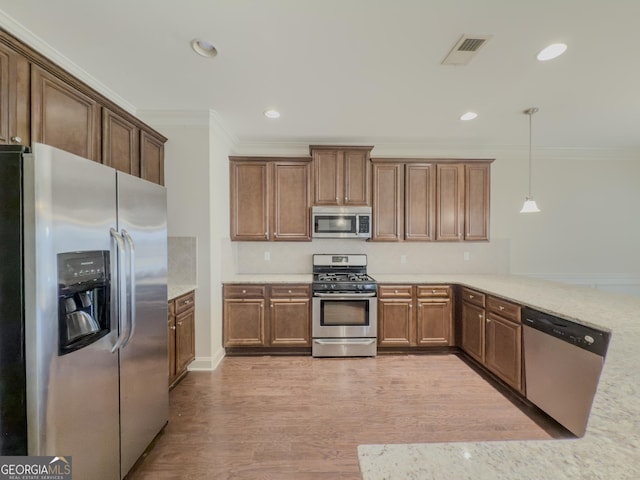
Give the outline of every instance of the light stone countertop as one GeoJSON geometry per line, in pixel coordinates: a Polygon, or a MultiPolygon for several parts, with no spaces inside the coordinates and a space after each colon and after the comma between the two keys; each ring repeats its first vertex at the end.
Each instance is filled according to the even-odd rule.
{"type": "Polygon", "coordinates": [[[176,298],[189,292],[197,289],[197,285],[193,284],[189,284],[179,285],[169,283],[167,287],[168,289],[168,300],[170,301],[176,298]]]}
{"type": "MultiPolygon", "coordinates": [[[[381,445],[359,445],[358,451],[362,480],[463,480],[515,480],[600,479],[605,480],[640,479],[640,298],[603,292],[598,290],[523,277],[502,275],[441,275],[381,274],[371,271],[370,275],[380,283],[431,284],[456,284],[470,287],[587,325],[613,331],[585,437],[573,440],[480,442],[381,445]]],[[[223,283],[311,283],[313,276],[309,275],[234,275],[223,283]]]]}
{"type": "Polygon", "coordinates": [[[585,437],[573,440],[524,441],[387,445],[359,445],[358,451],[361,472],[363,480],[456,479],[492,480],[597,479],[607,480],[640,479],[640,298],[608,293],[584,287],[579,287],[514,276],[455,275],[449,276],[377,275],[371,274],[379,283],[454,283],[468,286],[583,323],[613,331],[585,437]]]}

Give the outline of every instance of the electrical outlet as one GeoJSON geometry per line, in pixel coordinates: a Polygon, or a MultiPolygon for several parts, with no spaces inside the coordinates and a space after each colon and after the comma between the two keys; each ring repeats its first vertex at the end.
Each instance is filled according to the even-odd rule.
{"type": "Polygon", "coordinates": [[[464,252],[463,256],[464,260],[465,261],[469,261],[470,259],[470,252],[464,252]]]}
{"type": "Polygon", "coordinates": [[[264,260],[266,261],[270,261],[271,259],[270,253],[269,251],[265,251],[264,254],[264,260]]]}
{"type": "Polygon", "coordinates": [[[401,264],[405,264],[407,263],[407,259],[406,255],[401,255],[400,258],[400,262],[401,264]]]}

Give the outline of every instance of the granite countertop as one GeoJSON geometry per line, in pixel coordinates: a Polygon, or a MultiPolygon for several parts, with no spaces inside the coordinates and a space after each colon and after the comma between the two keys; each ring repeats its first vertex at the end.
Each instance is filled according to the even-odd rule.
{"type": "Polygon", "coordinates": [[[607,293],[584,287],[579,287],[514,276],[456,275],[377,275],[371,274],[381,283],[455,283],[498,295],[535,308],[569,318],[584,324],[611,330],[612,336],[585,437],[572,440],[524,441],[387,445],[360,445],[358,451],[361,472],[363,480],[452,479],[497,480],[588,479],[640,479],[640,331],[640,298],[607,293]]]}
{"type": "MultiPolygon", "coordinates": [[[[372,270],[371,274],[379,283],[432,284],[457,284],[483,291],[550,313],[568,318],[585,325],[612,331],[611,340],[591,413],[586,435],[579,439],[538,441],[470,442],[384,445],[359,445],[358,450],[361,474],[364,480],[405,480],[414,479],[447,480],[472,479],[477,480],[636,479],[640,478],[640,298],[603,292],[598,290],[517,276],[499,275],[446,275],[378,274],[372,270]]],[[[298,275],[232,275],[223,283],[312,283],[312,274],[298,275]]]]}
{"type": "Polygon", "coordinates": [[[174,299],[191,291],[195,291],[198,285],[192,284],[175,284],[169,283],[167,287],[168,291],[168,300],[170,301],[174,299]]]}

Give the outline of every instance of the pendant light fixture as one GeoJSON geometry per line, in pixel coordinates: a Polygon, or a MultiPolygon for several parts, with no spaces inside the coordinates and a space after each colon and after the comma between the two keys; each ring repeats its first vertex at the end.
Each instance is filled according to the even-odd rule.
{"type": "Polygon", "coordinates": [[[532,107],[522,112],[529,116],[529,174],[528,195],[525,199],[522,209],[521,208],[520,213],[535,213],[540,212],[533,197],[531,192],[532,152],[532,117],[539,109],[536,107],[532,107]]]}

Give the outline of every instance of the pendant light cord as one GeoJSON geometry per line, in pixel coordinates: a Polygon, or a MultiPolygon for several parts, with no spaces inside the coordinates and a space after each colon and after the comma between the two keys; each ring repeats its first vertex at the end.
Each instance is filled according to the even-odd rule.
{"type": "Polygon", "coordinates": [[[529,200],[532,196],[531,192],[532,188],[532,128],[532,117],[539,109],[536,107],[531,107],[523,112],[529,116],[529,155],[528,159],[529,163],[529,168],[528,191],[528,198],[529,200]]]}

